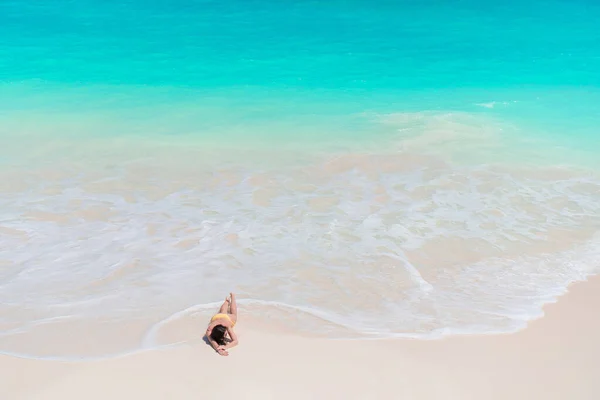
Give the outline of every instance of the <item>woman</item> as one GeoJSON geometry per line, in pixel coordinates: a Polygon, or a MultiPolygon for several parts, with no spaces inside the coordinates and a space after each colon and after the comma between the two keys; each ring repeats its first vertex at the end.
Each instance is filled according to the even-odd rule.
{"type": "Polygon", "coordinates": [[[211,345],[221,356],[229,356],[227,349],[234,347],[238,344],[238,339],[233,329],[237,321],[237,307],[235,297],[233,293],[230,293],[230,295],[221,306],[219,312],[212,317],[210,322],[206,331],[206,337],[211,345]]]}

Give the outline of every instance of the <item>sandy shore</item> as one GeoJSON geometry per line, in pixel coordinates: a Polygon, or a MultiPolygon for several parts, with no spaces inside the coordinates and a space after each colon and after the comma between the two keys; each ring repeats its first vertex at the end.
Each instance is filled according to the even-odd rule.
{"type": "Polygon", "coordinates": [[[201,340],[182,347],[146,352],[110,360],[84,363],[68,363],[19,359],[6,356],[0,357],[0,399],[210,399],[224,396],[241,399],[356,399],[384,397],[395,399],[600,399],[600,309],[600,276],[587,282],[575,284],[558,302],[547,306],[545,317],[532,322],[527,329],[511,335],[465,336],[432,341],[407,340],[357,341],[333,341],[298,337],[259,325],[244,315],[239,323],[240,347],[232,350],[229,357],[218,356],[201,340]]]}

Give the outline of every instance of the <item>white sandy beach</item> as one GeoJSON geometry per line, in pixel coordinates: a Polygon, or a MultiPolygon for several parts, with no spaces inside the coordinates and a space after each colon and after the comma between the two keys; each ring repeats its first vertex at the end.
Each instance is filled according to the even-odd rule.
{"type": "MultiPolygon", "coordinates": [[[[544,318],[533,321],[528,328],[515,334],[479,336],[456,336],[441,340],[391,340],[363,341],[314,339],[299,337],[252,320],[252,316],[242,315],[238,327],[241,345],[231,351],[229,357],[218,356],[200,339],[182,347],[151,351],[104,361],[73,363],[21,359],[5,356],[0,357],[0,398],[6,399],[210,399],[223,397],[243,399],[357,399],[382,397],[396,399],[594,399],[600,398],[600,319],[597,311],[600,304],[600,276],[587,282],[575,284],[558,302],[547,306],[544,318]]],[[[198,326],[199,338],[204,327],[198,326]]]]}

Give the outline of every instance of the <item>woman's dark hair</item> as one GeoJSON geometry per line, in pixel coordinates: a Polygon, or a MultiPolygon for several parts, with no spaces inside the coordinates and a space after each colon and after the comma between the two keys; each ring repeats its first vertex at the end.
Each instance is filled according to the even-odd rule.
{"type": "Polygon", "coordinates": [[[225,334],[227,330],[225,326],[221,325],[216,325],[212,330],[210,337],[218,344],[223,346],[226,345],[225,336],[225,334]]]}

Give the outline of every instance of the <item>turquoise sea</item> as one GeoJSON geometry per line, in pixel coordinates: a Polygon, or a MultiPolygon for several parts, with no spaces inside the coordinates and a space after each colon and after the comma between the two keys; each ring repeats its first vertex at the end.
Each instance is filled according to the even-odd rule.
{"type": "Polygon", "coordinates": [[[35,357],[97,357],[193,339],[192,333],[159,334],[178,320],[196,318],[200,332],[211,307],[231,290],[238,292],[244,312],[320,336],[364,338],[403,337],[435,338],[450,334],[513,332],[541,314],[541,307],[564,292],[567,285],[597,272],[600,262],[600,3],[591,0],[518,2],[365,0],[293,1],[5,0],[0,7],[0,352],[35,357]],[[40,338],[67,329],[74,332],[53,349],[43,345],[40,338]],[[115,346],[108,332],[133,321],[138,325],[115,346]]]}

